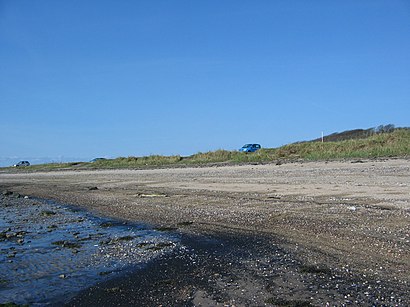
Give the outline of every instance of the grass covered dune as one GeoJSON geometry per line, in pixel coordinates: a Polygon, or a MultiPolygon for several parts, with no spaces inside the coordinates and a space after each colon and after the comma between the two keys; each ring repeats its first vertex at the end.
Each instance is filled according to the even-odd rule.
{"type": "Polygon", "coordinates": [[[236,151],[220,150],[212,151],[204,153],[198,153],[187,157],[183,157],[178,155],[172,156],[165,156],[155,155],[140,157],[123,157],[112,159],[97,160],[96,162],[84,162],[56,164],[36,165],[28,168],[35,170],[69,168],[103,169],[120,168],[136,168],[158,166],[197,165],[211,163],[256,163],[263,162],[267,163],[275,161],[300,159],[309,160],[343,159],[366,158],[405,157],[410,156],[410,129],[405,128],[401,129],[400,128],[388,133],[376,133],[366,138],[345,140],[341,141],[316,141],[295,143],[276,148],[264,148],[254,153],[244,153],[236,151]]]}

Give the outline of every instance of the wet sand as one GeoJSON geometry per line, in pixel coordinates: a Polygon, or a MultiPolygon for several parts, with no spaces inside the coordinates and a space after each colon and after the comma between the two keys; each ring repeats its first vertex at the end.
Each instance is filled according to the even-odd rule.
{"type": "Polygon", "coordinates": [[[142,271],[90,288],[68,304],[74,306],[83,306],[99,302],[105,305],[125,305],[137,302],[143,305],[213,306],[217,305],[254,306],[268,305],[285,306],[333,305],[372,306],[409,306],[410,234],[410,162],[405,159],[323,162],[168,169],[138,170],[77,171],[39,173],[0,173],[0,188],[78,205],[92,212],[131,221],[144,221],[181,234],[183,243],[181,249],[154,261],[142,271]]]}

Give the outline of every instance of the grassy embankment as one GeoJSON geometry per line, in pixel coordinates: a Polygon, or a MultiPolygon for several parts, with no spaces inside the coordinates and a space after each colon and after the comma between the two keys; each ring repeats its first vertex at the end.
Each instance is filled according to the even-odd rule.
{"type": "Polygon", "coordinates": [[[234,164],[243,163],[253,163],[296,160],[296,159],[311,160],[315,160],[369,158],[398,157],[410,157],[410,130],[406,129],[397,129],[390,133],[386,133],[376,134],[364,139],[356,139],[334,142],[319,142],[321,141],[295,143],[276,148],[265,148],[253,153],[243,153],[236,151],[219,150],[205,153],[198,153],[188,157],[174,156],[162,156],[156,155],[141,157],[122,157],[115,159],[100,160],[95,162],[87,162],[56,164],[36,165],[23,169],[30,170],[79,169],[102,169],[125,168],[138,168],[172,166],[195,165],[199,165],[217,163],[230,163],[234,164]]]}

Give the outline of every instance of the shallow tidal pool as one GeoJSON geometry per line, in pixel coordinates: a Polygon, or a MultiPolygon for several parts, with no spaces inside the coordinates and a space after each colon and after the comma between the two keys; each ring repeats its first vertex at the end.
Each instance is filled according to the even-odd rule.
{"type": "Polygon", "coordinates": [[[158,256],[171,251],[179,245],[178,235],[151,229],[146,225],[129,223],[96,217],[84,211],[45,200],[24,198],[15,193],[0,196],[0,303],[12,302],[18,304],[27,304],[39,306],[66,302],[80,291],[100,282],[138,268],[158,256]]]}

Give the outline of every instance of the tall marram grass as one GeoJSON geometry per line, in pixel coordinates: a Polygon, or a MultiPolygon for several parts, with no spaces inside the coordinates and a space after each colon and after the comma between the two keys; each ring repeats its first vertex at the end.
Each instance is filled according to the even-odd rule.
{"type": "Polygon", "coordinates": [[[186,165],[199,165],[215,163],[254,163],[301,159],[308,160],[317,160],[340,159],[396,157],[410,157],[410,129],[397,129],[393,132],[373,135],[367,138],[341,141],[335,142],[307,142],[291,144],[276,148],[264,148],[254,153],[244,153],[236,151],[219,150],[203,153],[198,153],[188,157],[151,155],[143,157],[122,157],[115,159],[100,160],[90,163],[79,163],[49,164],[29,167],[23,169],[28,171],[33,170],[74,169],[103,168],[141,168],[186,165]]]}
{"type": "Polygon", "coordinates": [[[176,164],[182,160],[182,157],[177,155],[173,156],[149,155],[151,156],[137,157],[132,156],[128,157],[122,157],[114,159],[101,160],[88,164],[94,168],[136,168],[150,166],[156,166],[176,164]]]}
{"type": "Polygon", "coordinates": [[[339,142],[317,142],[293,144],[287,145],[277,149],[278,156],[283,158],[296,157],[304,159],[315,160],[351,158],[366,158],[389,157],[401,157],[410,155],[410,131],[406,130],[397,130],[391,133],[377,134],[365,139],[348,140],[339,142]]]}
{"type": "Polygon", "coordinates": [[[262,149],[254,153],[242,153],[235,151],[228,151],[222,150],[194,155],[188,158],[191,163],[222,162],[231,162],[235,163],[252,162],[271,162],[277,160],[289,160],[296,159],[317,160],[338,159],[361,158],[394,157],[399,157],[410,156],[410,131],[405,129],[398,129],[391,133],[377,134],[367,138],[334,142],[309,142],[290,144],[274,149],[262,149]]]}

